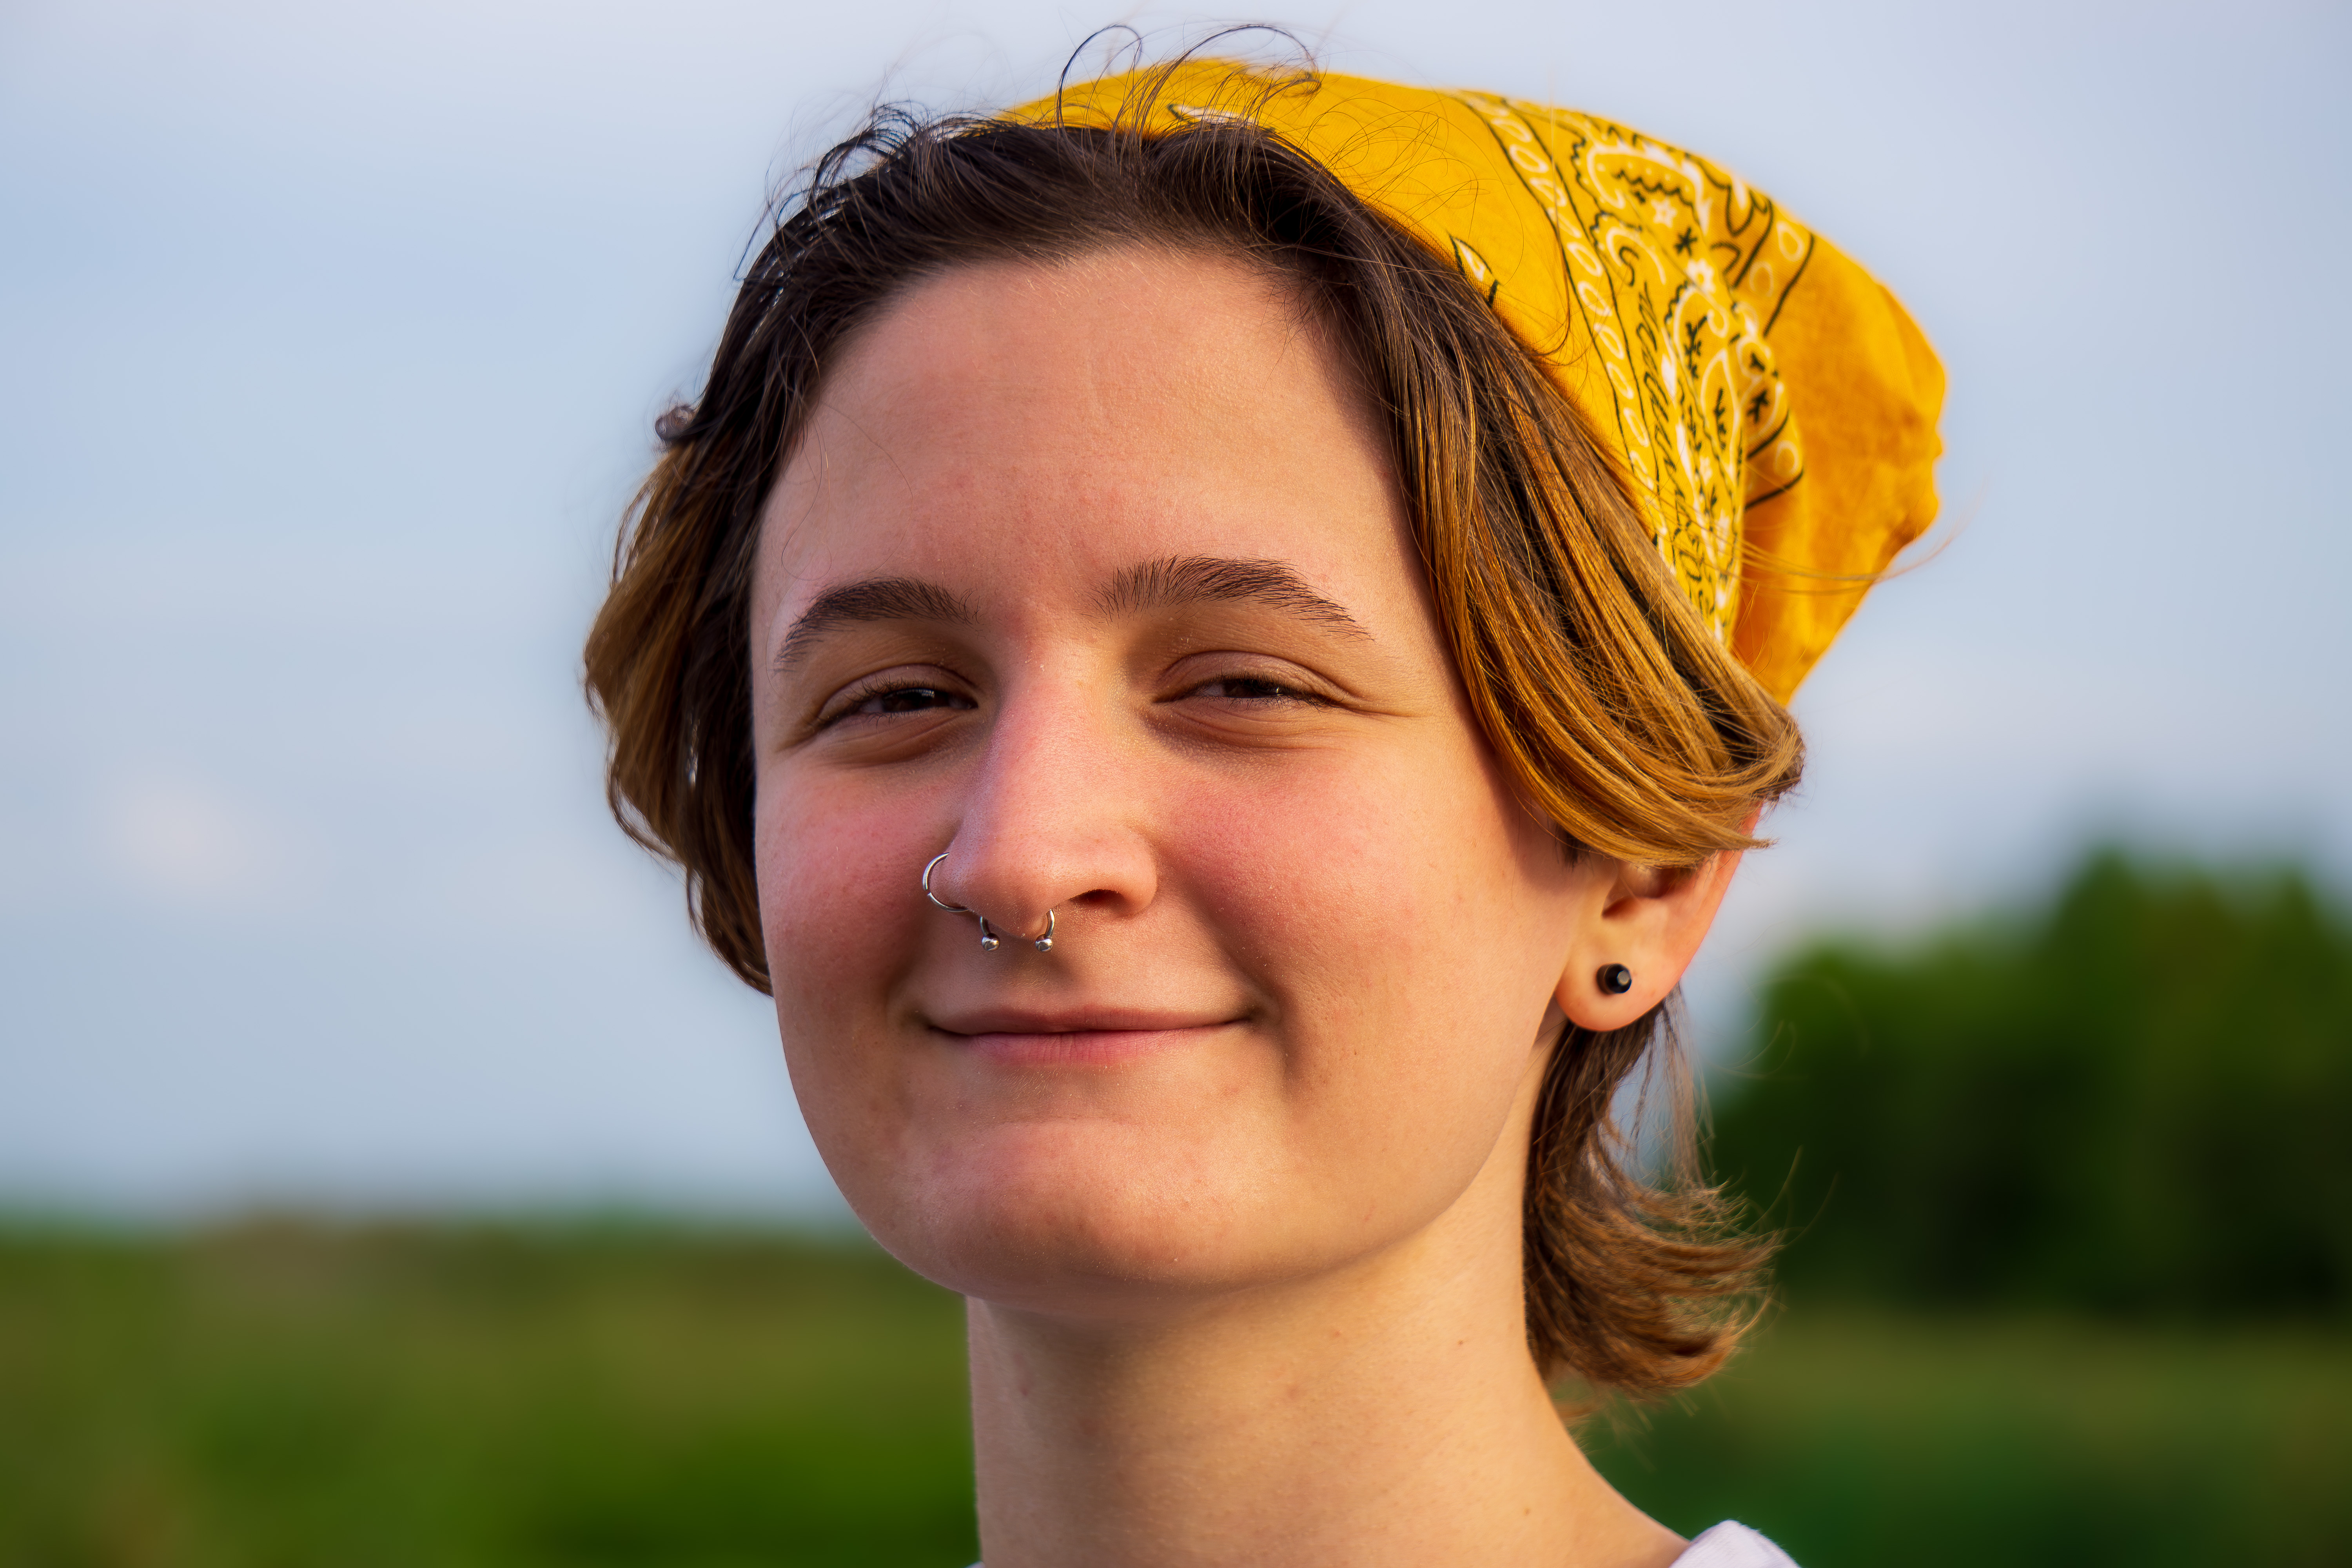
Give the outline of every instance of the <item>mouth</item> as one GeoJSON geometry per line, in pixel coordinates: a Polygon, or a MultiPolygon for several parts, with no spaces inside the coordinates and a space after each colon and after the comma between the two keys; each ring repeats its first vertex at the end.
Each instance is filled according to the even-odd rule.
{"type": "Polygon", "coordinates": [[[1243,1023],[1243,1019],[1135,1009],[1091,1008],[1052,1013],[1020,1010],[976,1010],[930,1020],[929,1028],[955,1047],[987,1060],[1009,1066],[1106,1065],[1198,1047],[1243,1023]]]}

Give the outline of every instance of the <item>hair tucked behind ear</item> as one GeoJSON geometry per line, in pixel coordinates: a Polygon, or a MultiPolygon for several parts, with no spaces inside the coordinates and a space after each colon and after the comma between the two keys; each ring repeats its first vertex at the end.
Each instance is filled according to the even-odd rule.
{"type": "MultiPolygon", "coordinates": [[[[751,985],[768,988],[752,863],[748,645],[750,565],[761,506],[845,335],[908,283],[961,263],[1013,258],[1050,261],[1122,244],[1229,250],[1291,279],[1355,354],[1389,430],[1436,606],[1481,726],[1532,809],[1556,825],[1564,850],[1677,867],[1748,846],[1751,812],[1797,782],[1802,752],[1793,722],[1699,623],[1646,533],[1622,476],[1541,370],[1451,265],[1385,222],[1311,159],[1255,125],[1230,120],[1113,132],[885,114],[824,159],[746,275],[700,399],[660,420],[664,453],[638,497],[617,549],[612,591],[586,645],[586,685],[612,735],[607,792],[625,830],[684,868],[692,918],[716,951],[751,985]]],[[[1742,1326],[1717,1305],[1751,1287],[1769,1247],[1729,1234],[1689,1154],[1688,1086],[1659,1013],[1603,1036],[1570,1029],[1553,1054],[1530,1152],[1525,1215],[1528,1335],[1539,1365],[1635,1394],[1684,1386],[1719,1365],[1742,1326]],[[1610,1116],[1613,1095],[1647,1060],[1682,1109],[1666,1182],[1648,1180],[1610,1116]]]]}

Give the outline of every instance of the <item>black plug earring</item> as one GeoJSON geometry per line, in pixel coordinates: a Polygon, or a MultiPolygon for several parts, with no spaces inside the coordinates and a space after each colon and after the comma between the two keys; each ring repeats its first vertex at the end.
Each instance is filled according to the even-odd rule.
{"type": "Polygon", "coordinates": [[[1596,984],[1603,993],[1613,995],[1626,994],[1633,986],[1633,974],[1629,968],[1622,964],[1613,963],[1601,966],[1596,973],[1596,984]]]}

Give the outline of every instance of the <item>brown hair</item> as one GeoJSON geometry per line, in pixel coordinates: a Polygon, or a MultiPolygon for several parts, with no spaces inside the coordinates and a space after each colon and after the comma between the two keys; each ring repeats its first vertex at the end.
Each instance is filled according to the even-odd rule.
{"type": "MultiPolygon", "coordinates": [[[[699,400],[661,416],[662,454],[624,525],[610,594],[586,644],[586,688],[612,732],[607,795],[625,830],[684,869],[691,919],[746,984],[769,989],[753,868],[748,594],[760,509],[847,335],[913,280],[982,258],[1051,260],[1132,243],[1236,253],[1281,274],[1329,319],[1356,356],[1386,423],[1439,616],[1484,732],[1533,808],[1555,824],[1569,850],[1678,868],[1749,846],[1751,812],[1797,782],[1802,752],[1792,720],[1711,637],[1672,578],[1614,463],[1538,363],[1451,266],[1392,226],[1300,151],[1252,124],[1219,120],[1153,133],[914,117],[887,110],[824,157],[747,272],[699,400]]],[[[1529,1346],[1543,1370],[1639,1395],[1686,1386],[1719,1366],[1744,1327],[1724,1306],[1753,1287],[1769,1244],[1733,1234],[1720,1199],[1696,1178],[1686,1080],[1664,1008],[1608,1034],[1567,1028],[1550,1061],[1529,1154],[1524,1262],[1529,1346]],[[1646,1180],[1612,1102],[1643,1064],[1665,1070],[1672,1124],[1664,1183],[1646,1180]]]]}

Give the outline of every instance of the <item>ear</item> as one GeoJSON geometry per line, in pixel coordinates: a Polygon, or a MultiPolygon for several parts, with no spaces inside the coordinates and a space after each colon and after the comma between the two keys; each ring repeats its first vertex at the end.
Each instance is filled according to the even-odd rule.
{"type": "MultiPolygon", "coordinates": [[[[1742,856],[1737,852],[1720,852],[1687,868],[1663,868],[1592,857],[1568,960],[1554,997],[1569,1020],[1588,1030],[1607,1031],[1631,1025],[1665,998],[1675,987],[1708,931],[1742,856]],[[1621,965],[1631,973],[1631,987],[1619,994],[1604,990],[1600,977],[1604,967],[1621,965]]],[[[1752,833],[1756,819],[1751,817],[1745,829],[1752,833]]]]}

